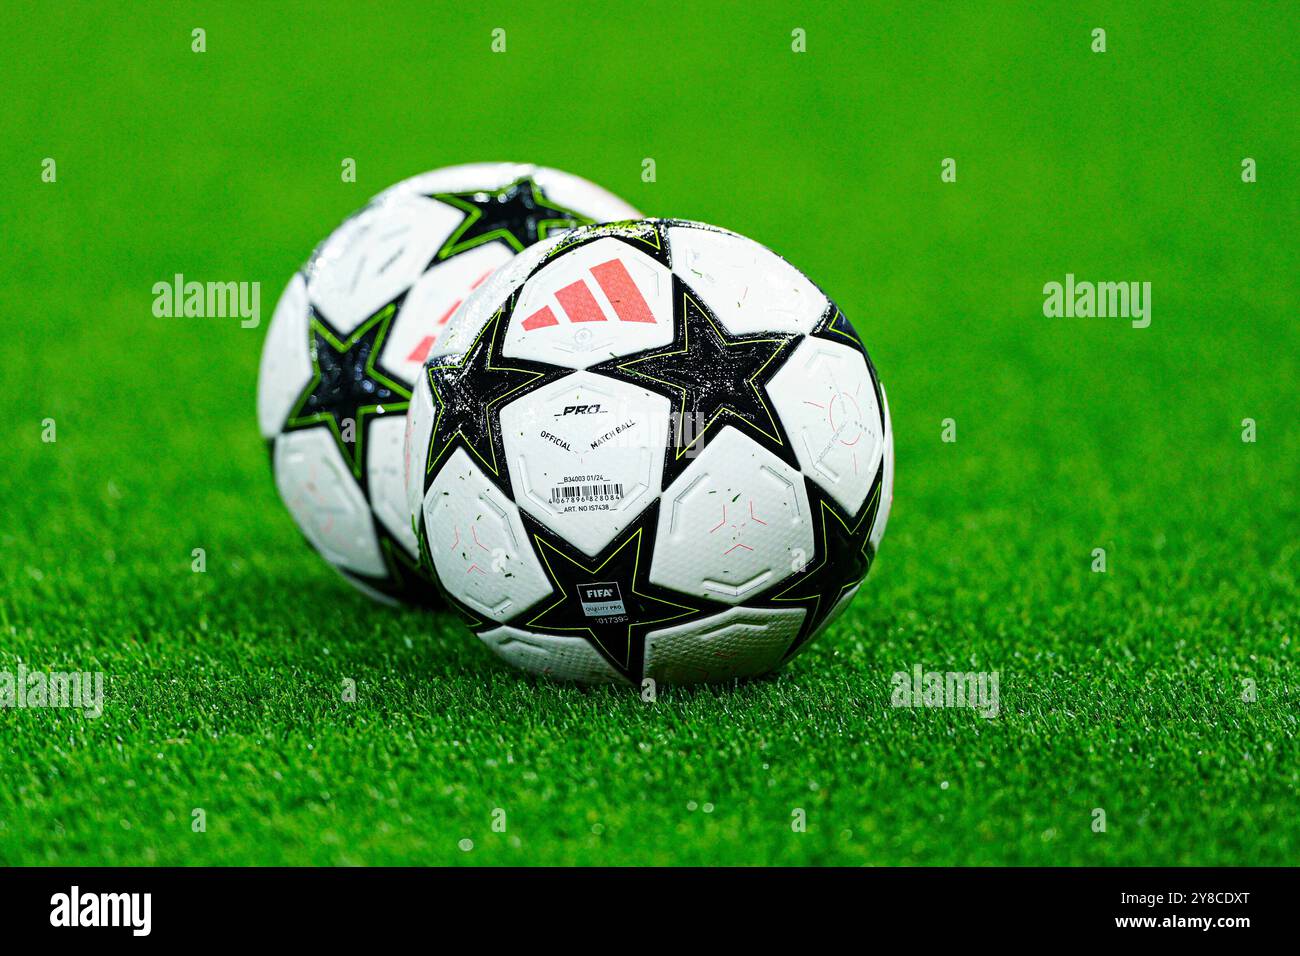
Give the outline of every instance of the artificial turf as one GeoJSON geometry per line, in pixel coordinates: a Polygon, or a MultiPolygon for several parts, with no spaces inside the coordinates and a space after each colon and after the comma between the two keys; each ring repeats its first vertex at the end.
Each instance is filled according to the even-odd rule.
{"type": "Polygon", "coordinates": [[[7,322],[0,401],[0,667],[105,672],[104,716],[63,709],[0,709],[0,864],[1289,864],[1297,859],[1297,570],[1300,552],[1297,289],[1299,23],[1284,5],[908,5],[900,10],[709,4],[568,5],[525,11],[494,4],[42,6],[9,9],[0,39],[4,172],[0,293],[7,322]],[[356,594],[307,548],[276,495],[254,414],[258,354],[276,295],[316,241],[381,187],[427,168],[492,158],[540,162],[588,176],[652,214],[704,219],[758,238],[810,273],[854,320],[889,390],[899,462],[893,514],[875,568],[850,611],[813,647],[772,680],[658,694],[547,685],[501,666],[455,619],[381,608],[356,594]],[[917,666],[1000,673],[1001,713],[890,707],[891,674],[917,666]],[[262,283],[262,322],[154,317],[152,287],[174,276],[262,283]],[[1066,277],[1152,282],[1152,321],[1043,317],[1043,287],[1066,277]],[[1107,29],[1107,52],[1091,52],[1093,27],[1107,29]],[[943,158],[957,159],[957,182],[940,181],[943,158]],[[191,52],[193,27],[206,29],[207,52],[191,52]],[[806,29],[807,53],[792,53],[792,29],[806,29]],[[507,29],[507,52],[490,51],[495,27],[507,29]],[[1242,182],[1243,158],[1257,161],[1258,182],[1242,182]],[[341,181],[345,157],[357,160],[358,182],[341,181]],[[41,181],[44,158],[56,159],[57,182],[41,181]]]}

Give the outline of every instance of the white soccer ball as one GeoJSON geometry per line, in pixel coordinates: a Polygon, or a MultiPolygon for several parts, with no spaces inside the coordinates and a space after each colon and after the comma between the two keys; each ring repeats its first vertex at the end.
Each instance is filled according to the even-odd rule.
{"type": "Polygon", "coordinates": [[[469,297],[429,356],[408,412],[407,490],[426,566],[481,640],[506,661],[529,670],[568,680],[688,683],[753,676],[774,669],[809,644],[852,600],[878,549],[892,499],[893,445],[885,393],[854,329],[822,291],[788,262],[752,240],[702,223],[646,220],[578,229],[524,251],[469,297]]]}
{"type": "Polygon", "coordinates": [[[274,312],[261,359],[258,396],[259,426],[269,446],[277,489],[310,544],[358,588],[380,600],[428,601],[435,593],[419,569],[417,545],[403,487],[402,457],[405,410],[418,372],[454,311],[476,286],[525,247],[583,224],[636,217],[632,207],[584,179],[555,170],[529,165],[494,163],[444,168],[403,181],[380,194],[321,243],[301,271],[292,277],[274,312]]]}

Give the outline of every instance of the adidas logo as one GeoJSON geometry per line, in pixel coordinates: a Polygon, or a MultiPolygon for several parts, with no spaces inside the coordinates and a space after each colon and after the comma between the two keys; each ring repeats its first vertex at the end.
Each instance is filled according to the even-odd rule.
{"type": "MultiPolygon", "coordinates": [[[[655,318],[624,264],[619,259],[612,259],[590,268],[590,274],[613,308],[618,322],[655,324],[655,318]]],[[[554,297],[563,315],[572,323],[603,322],[611,320],[602,309],[585,280],[579,280],[563,287],[555,292],[554,297]]],[[[521,326],[525,332],[559,325],[560,321],[550,306],[544,306],[525,318],[521,326]]]]}

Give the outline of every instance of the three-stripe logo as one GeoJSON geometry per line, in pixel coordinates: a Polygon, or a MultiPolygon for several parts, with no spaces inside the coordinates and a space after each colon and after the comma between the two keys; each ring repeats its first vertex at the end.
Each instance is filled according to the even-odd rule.
{"type": "MultiPolygon", "coordinates": [[[[614,310],[617,321],[628,323],[654,324],[656,320],[649,306],[622,261],[616,258],[591,267],[590,274],[614,310]]],[[[570,323],[610,322],[585,280],[577,280],[556,291],[555,298],[562,313],[570,323]]],[[[549,305],[535,311],[523,320],[522,327],[525,332],[559,325],[560,321],[549,305]]]]}

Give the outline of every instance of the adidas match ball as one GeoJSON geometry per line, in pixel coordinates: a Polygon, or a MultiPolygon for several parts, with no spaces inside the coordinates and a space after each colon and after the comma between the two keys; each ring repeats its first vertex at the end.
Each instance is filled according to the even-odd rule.
{"type": "Polygon", "coordinates": [[[434,592],[419,568],[416,540],[403,486],[402,449],[405,414],[415,378],[449,317],[475,286],[524,248],[575,227],[637,214],[627,204],[582,178],[537,166],[500,163],[447,167],[406,180],[382,193],[325,239],[289,283],[274,312],[261,359],[258,396],[259,426],[270,450],[275,483],[294,520],[312,546],[358,588],[379,600],[427,602],[434,592]]]}
{"type": "Polygon", "coordinates": [[[672,219],[583,227],[519,255],[470,296],[434,349],[416,387],[408,418],[407,488],[425,565],[483,643],[514,666],[568,680],[689,683],[747,677],[773,670],[808,645],[853,600],[884,533],[892,493],[893,447],[885,394],[856,332],[832,301],[795,267],[754,241],[718,228],[672,219]]]}

